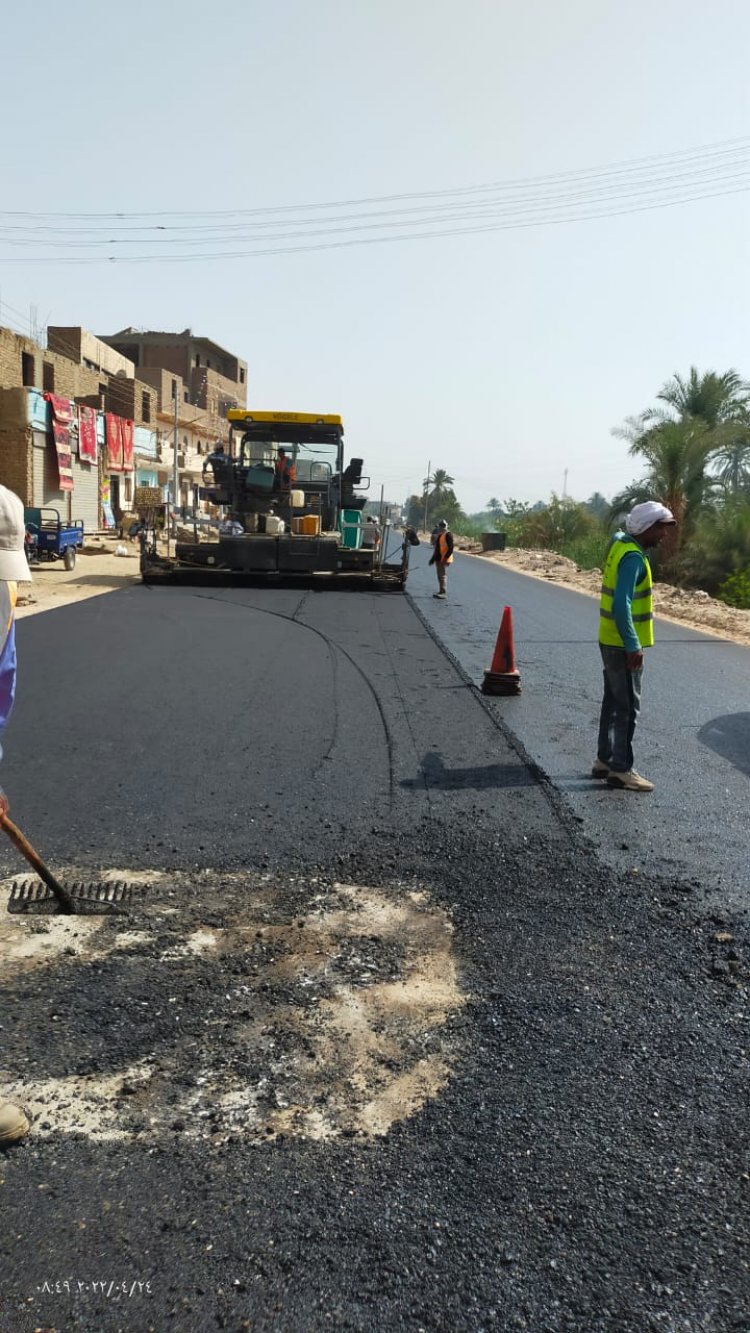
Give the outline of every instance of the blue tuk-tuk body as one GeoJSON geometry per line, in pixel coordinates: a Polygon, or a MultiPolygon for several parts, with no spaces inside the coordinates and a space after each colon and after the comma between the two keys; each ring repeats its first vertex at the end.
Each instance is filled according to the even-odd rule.
{"type": "Polygon", "coordinates": [[[76,561],[76,550],[84,546],[84,525],[82,520],[77,520],[71,523],[63,523],[57,510],[50,508],[37,508],[33,507],[24,509],[25,526],[27,533],[27,555],[32,563],[43,559],[50,561],[62,559],[67,570],[73,569],[76,561]]]}

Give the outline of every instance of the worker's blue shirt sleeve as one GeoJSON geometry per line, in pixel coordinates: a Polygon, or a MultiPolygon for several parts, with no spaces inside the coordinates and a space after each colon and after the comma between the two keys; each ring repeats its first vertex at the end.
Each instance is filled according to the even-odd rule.
{"type": "Polygon", "coordinates": [[[636,587],[646,575],[645,559],[638,552],[632,551],[623,556],[619,566],[613,601],[613,610],[614,620],[627,652],[639,652],[641,647],[632,617],[632,602],[636,587]]]}
{"type": "MultiPolygon", "coordinates": [[[[15,635],[15,621],[13,621],[7,636],[0,658],[0,734],[3,731],[12,711],[15,695],[17,665],[15,635]]],[[[0,744],[0,757],[2,757],[2,748],[0,744]]]]}

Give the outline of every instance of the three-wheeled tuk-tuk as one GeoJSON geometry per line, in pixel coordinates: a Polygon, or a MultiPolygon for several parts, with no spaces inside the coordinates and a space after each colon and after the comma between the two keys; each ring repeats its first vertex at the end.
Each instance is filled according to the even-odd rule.
{"type": "Polygon", "coordinates": [[[26,553],[30,563],[37,563],[43,560],[50,561],[62,560],[66,569],[70,571],[76,566],[76,551],[84,546],[84,525],[82,519],[69,523],[63,523],[57,509],[29,507],[24,509],[24,516],[26,532],[26,553]]]}

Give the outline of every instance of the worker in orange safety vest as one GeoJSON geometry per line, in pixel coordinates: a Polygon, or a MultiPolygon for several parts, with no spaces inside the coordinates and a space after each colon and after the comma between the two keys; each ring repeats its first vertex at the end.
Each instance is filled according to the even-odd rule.
{"type": "Polygon", "coordinates": [[[276,482],[279,489],[289,489],[294,483],[296,479],[296,466],[293,459],[287,456],[286,451],[282,446],[278,450],[278,454],[275,465],[276,482]]]}
{"type": "Polygon", "coordinates": [[[447,573],[448,567],[453,561],[454,539],[446,520],[442,518],[438,525],[438,531],[429,565],[436,565],[438,584],[438,592],[434,594],[434,598],[445,599],[447,595],[447,573]]]}

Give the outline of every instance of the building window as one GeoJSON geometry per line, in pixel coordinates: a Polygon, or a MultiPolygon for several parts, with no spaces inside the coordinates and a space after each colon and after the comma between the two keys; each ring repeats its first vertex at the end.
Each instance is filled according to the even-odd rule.
{"type": "Polygon", "coordinates": [[[53,393],[55,388],[55,379],[54,364],[47,362],[43,362],[43,391],[46,393],[53,393]]]}
{"type": "Polygon", "coordinates": [[[185,390],[184,395],[184,399],[185,403],[189,403],[190,399],[189,392],[185,390]]]}
{"type": "Polygon", "coordinates": [[[196,367],[200,367],[200,354],[196,354],[195,363],[196,367]]]}
{"type": "Polygon", "coordinates": [[[150,405],[150,394],[146,392],[142,392],[141,413],[143,423],[150,423],[151,418],[150,405]]]}
{"type": "Polygon", "coordinates": [[[241,368],[239,373],[240,383],[243,384],[245,383],[245,370],[241,368]]]}
{"type": "Polygon", "coordinates": [[[203,446],[200,441],[197,444],[197,451],[199,456],[203,454],[203,446]]]}
{"type": "Polygon", "coordinates": [[[211,365],[210,358],[209,360],[208,358],[206,364],[208,369],[209,367],[210,369],[211,365]]]}
{"type": "Polygon", "coordinates": [[[33,387],[35,374],[34,357],[31,353],[22,352],[21,356],[22,372],[22,384],[26,387],[33,387]]]}
{"type": "Polygon", "coordinates": [[[171,396],[173,401],[176,401],[177,397],[177,381],[173,378],[172,383],[171,396]]]}

